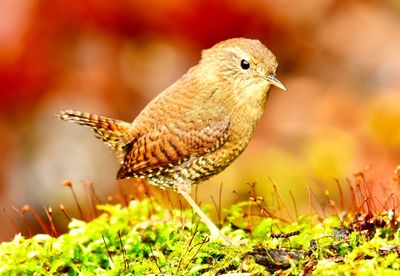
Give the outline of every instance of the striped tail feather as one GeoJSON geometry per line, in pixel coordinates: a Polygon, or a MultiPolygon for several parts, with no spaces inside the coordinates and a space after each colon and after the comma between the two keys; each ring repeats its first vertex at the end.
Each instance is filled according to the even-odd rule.
{"type": "Polygon", "coordinates": [[[76,123],[83,126],[87,126],[91,128],[95,135],[95,137],[103,141],[116,152],[118,158],[122,158],[125,153],[125,144],[124,139],[129,133],[130,128],[131,124],[123,121],[109,118],[89,113],[84,113],[79,111],[68,110],[64,111],[61,111],[55,114],[60,118],[65,121],[76,123]]]}

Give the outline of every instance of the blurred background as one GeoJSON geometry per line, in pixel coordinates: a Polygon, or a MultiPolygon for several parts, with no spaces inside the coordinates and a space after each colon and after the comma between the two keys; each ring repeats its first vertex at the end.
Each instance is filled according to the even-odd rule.
{"type": "Polygon", "coordinates": [[[53,206],[55,220],[60,215],[57,206],[62,202],[72,217],[77,213],[71,192],[60,183],[65,180],[72,181],[79,197],[87,198],[86,181],[91,180],[102,203],[109,197],[138,186],[130,183],[117,184],[115,176],[119,166],[112,151],[96,140],[88,129],[63,122],[54,116],[55,112],[65,109],[81,110],[131,122],[149,101],[176,80],[199,60],[201,50],[227,38],[236,37],[257,38],[270,48],[279,61],[278,76],[288,89],[288,94],[274,88],[263,118],[248,148],[238,160],[224,172],[198,187],[197,196],[201,202],[208,203],[217,198],[222,183],[222,205],[229,206],[239,196],[246,200],[251,183],[256,183],[256,192],[268,199],[275,183],[283,200],[292,207],[290,193],[294,196],[299,213],[307,212],[309,188],[323,200],[327,190],[331,198],[338,200],[337,178],[344,187],[357,171],[365,171],[376,185],[372,185],[372,194],[384,202],[390,192],[398,192],[400,182],[393,181],[394,171],[400,160],[400,4],[397,0],[304,0],[300,5],[297,1],[251,0],[194,1],[130,0],[112,1],[78,0],[1,0],[0,6],[0,203],[3,207],[0,240],[11,239],[15,232],[10,217],[19,225],[21,221],[12,206],[19,210],[27,203],[43,214],[43,206],[53,206]]]}

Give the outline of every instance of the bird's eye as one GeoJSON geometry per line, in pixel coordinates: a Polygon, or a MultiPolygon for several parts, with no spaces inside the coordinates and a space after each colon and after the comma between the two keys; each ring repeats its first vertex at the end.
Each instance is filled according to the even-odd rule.
{"type": "Polygon", "coordinates": [[[241,61],[241,68],[245,70],[249,69],[250,68],[250,64],[247,60],[243,59],[241,61]]]}

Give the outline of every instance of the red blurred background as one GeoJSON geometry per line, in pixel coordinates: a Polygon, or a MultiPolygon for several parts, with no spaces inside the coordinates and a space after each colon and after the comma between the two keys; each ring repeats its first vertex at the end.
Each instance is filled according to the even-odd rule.
{"type": "Polygon", "coordinates": [[[59,121],[53,114],[61,109],[75,109],[131,121],[152,98],[171,84],[199,60],[201,50],[227,38],[240,36],[259,39],[273,51],[279,61],[278,76],[290,92],[285,94],[274,88],[264,116],[248,149],[229,169],[199,187],[198,194],[201,202],[211,202],[210,195],[216,197],[223,182],[223,203],[226,207],[234,201],[233,191],[246,196],[249,182],[256,182],[259,193],[268,196],[274,182],[284,200],[290,201],[289,190],[293,193],[299,210],[305,212],[308,202],[307,188],[311,187],[315,193],[323,195],[326,190],[337,200],[335,177],[344,183],[356,172],[368,168],[368,174],[376,183],[375,195],[383,200],[391,191],[398,192],[399,184],[393,181],[393,171],[400,162],[400,3],[395,0],[305,0],[300,4],[296,1],[251,0],[245,1],[178,0],[166,1],[157,0],[137,1],[51,0],[1,0],[0,5],[0,148],[0,205],[4,207],[0,240],[10,239],[15,232],[7,217],[16,215],[11,206],[20,209],[25,203],[40,208],[62,203],[74,214],[71,192],[60,184],[64,180],[72,180],[83,197],[86,193],[79,188],[87,180],[93,181],[97,191],[104,198],[119,192],[114,177],[119,166],[113,154],[86,129],[59,121]]]}

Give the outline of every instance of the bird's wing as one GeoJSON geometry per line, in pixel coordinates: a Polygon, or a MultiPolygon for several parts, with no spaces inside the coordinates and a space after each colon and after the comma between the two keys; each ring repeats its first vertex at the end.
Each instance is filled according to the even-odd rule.
{"type": "Polygon", "coordinates": [[[121,179],[137,175],[143,172],[175,165],[185,161],[190,157],[203,156],[217,149],[227,140],[229,135],[228,129],[230,124],[229,120],[219,112],[215,112],[211,110],[202,109],[201,112],[194,112],[189,115],[178,120],[171,121],[164,125],[160,125],[141,136],[136,138],[129,145],[122,165],[116,178],[121,179]]]}

